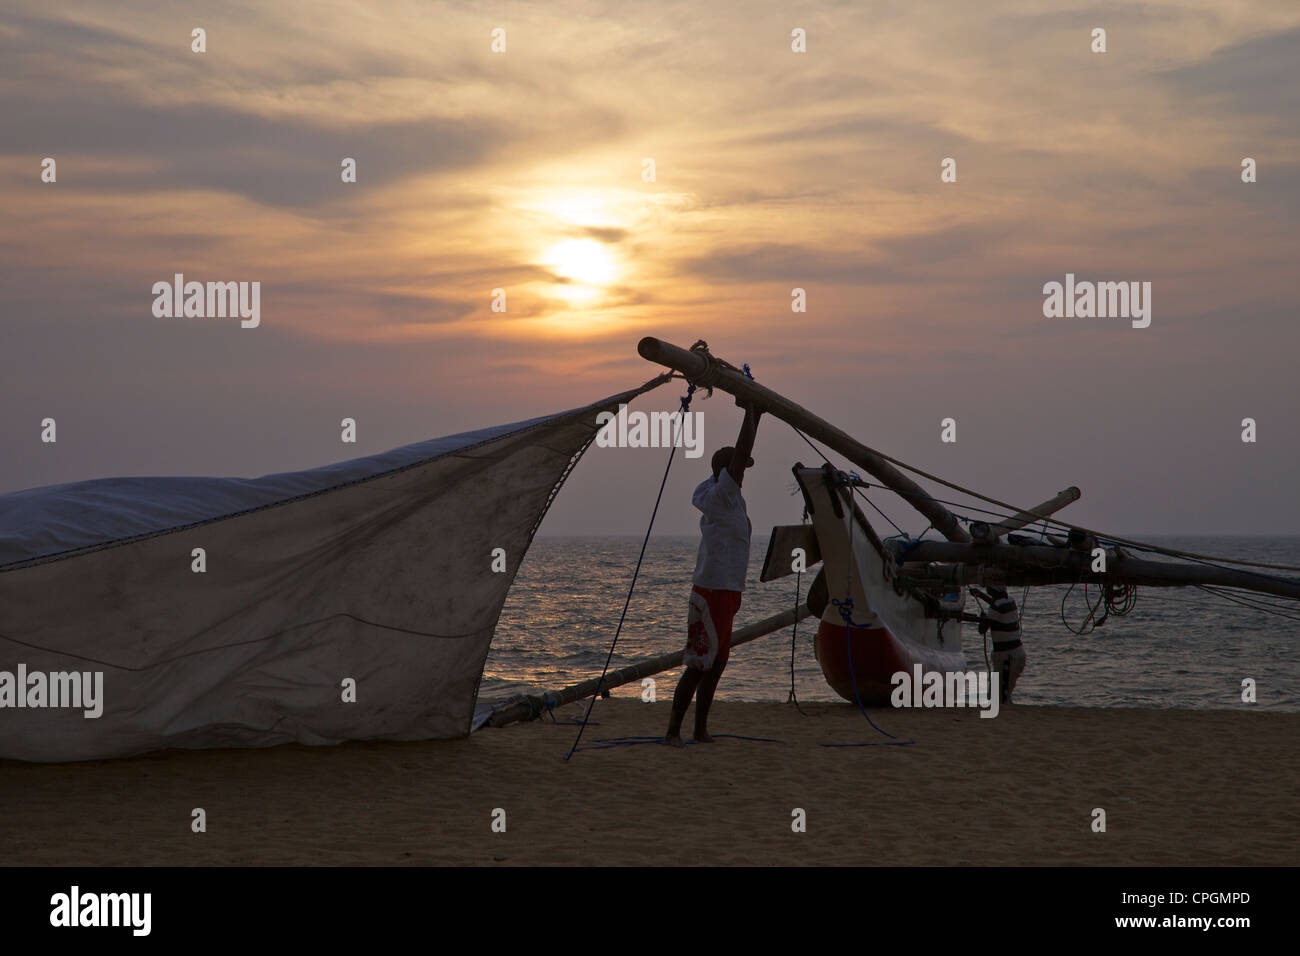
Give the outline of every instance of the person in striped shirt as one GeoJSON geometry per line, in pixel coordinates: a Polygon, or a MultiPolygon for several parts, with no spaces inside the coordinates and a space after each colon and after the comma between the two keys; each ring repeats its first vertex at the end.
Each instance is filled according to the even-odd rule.
{"type": "Polygon", "coordinates": [[[1016,603],[1003,587],[989,587],[987,596],[991,599],[989,608],[980,615],[979,632],[982,636],[991,630],[993,637],[991,664],[993,671],[999,675],[1000,687],[1000,700],[1002,704],[1010,703],[1014,687],[1025,669],[1027,658],[1021,639],[1020,614],[1016,603]]]}

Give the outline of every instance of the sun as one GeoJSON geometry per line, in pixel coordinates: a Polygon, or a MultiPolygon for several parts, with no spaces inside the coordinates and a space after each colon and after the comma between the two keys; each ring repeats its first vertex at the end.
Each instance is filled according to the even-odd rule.
{"type": "Polygon", "coordinates": [[[573,239],[560,242],[550,247],[543,260],[556,274],[572,281],[590,286],[603,286],[614,280],[618,271],[614,257],[602,243],[592,239],[573,239]]]}

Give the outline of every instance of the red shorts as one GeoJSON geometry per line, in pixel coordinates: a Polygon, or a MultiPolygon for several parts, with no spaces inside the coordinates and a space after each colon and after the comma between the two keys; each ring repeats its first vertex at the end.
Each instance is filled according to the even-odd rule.
{"type": "Polygon", "coordinates": [[[729,658],[734,617],[740,608],[742,593],[738,591],[711,589],[693,586],[688,615],[688,635],[683,664],[705,671],[725,664],[729,658]]]}

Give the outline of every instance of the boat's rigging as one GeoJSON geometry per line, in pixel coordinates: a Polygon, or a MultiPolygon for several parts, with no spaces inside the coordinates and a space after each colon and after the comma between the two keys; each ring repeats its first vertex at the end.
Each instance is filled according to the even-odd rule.
{"type": "MultiPolygon", "coordinates": [[[[873,746],[885,744],[906,745],[916,743],[914,739],[902,740],[877,725],[863,705],[855,676],[851,642],[852,628],[857,625],[852,618],[854,602],[852,596],[853,570],[855,565],[853,545],[854,541],[854,531],[857,524],[856,515],[850,514],[848,518],[848,535],[847,552],[850,558],[846,563],[847,578],[844,592],[846,596],[842,602],[831,597],[831,603],[837,607],[844,622],[845,632],[845,654],[849,665],[850,677],[854,690],[854,698],[859,710],[871,727],[884,736],[891,739],[887,742],[843,744],[837,746],[873,746]]],[[[833,467],[831,463],[827,460],[827,467],[833,467]]]]}
{"type": "MultiPolygon", "coordinates": [[[[802,710],[796,695],[795,682],[795,662],[796,642],[799,622],[797,618],[792,628],[790,654],[790,688],[787,703],[794,703],[797,711],[802,715],[807,716],[802,710]]],[[[794,606],[796,610],[800,607],[802,592],[802,569],[796,568],[796,585],[794,595],[794,606]]],[[[802,513],[801,524],[806,524],[808,520],[808,512],[806,502],[802,513]]]]}
{"type": "MultiPolygon", "coordinates": [[[[1022,509],[942,479],[870,449],[837,428],[755,382],[748,366],[739,369],[710,354],[701,340],[688,351],[646,338],[638,347],[643,357],[670,367],[688,386],[681,413],[695,389],[717,387],[785,422],[826,463],[822,470],[796,465],[796,485],[805,496],[804,525],[808,522],[813,484],[820,502],[829,493],[827,516],[845,517],[843,504],[853,508],[845,524],[850,556],[856,534],[869,537],[868,562],[895,593],[911,595],[912,633],[943,654],[944,622],[950,620],[979,621],[956,606],[967,586],[983,613],[978,583],[1024,584],[1019,610],[1023,620],[1031,587],[1051,584],[1065,589],[1061,618],[1072,634],[1090,633],[1112,616],[1121,617],[1134,609],[1138,584],[1164,587],[1197,586],[1207,595],[1258,611],[1300,621],[1283,610],[1294,605],[1244,599],[1263,593],[1288,596],[1300,590],[1300,581],[1224,567],[1300,570],[1290,565],[1212,556],[1094,532],[1050,517],[1080,496],[1077,488],[1066,489],[1034,509],[1022,509]],[[866,493],[874,486],[892,490],[930,520],[922,534],[911,536],[866,493]],[[938,499],[891,465],[931,480],[993,507],[938,499]],[[877,485],[838,469],[812,436],[880,481],[877,485]],[[1072,627],[1063,610],[1081,583],[1088,614],[1079,628],[1072,627]],[[859,497],[898,533],[882,542],[858,504],[859,497]],[[1119,565],[1088,572],[1085,558],[1099,542],[1112,545],[1105,557],[1119,565]],[[1135,558],[1120,547],[1121,543],[1132,550],[1188,560],[1207,569],[1135,558]],[[927,620],[935,619],[939,634],[937,646],[927,620]],[[945,541],[924,538],[932,527],[945,541]],[[1036,542],[1031,534],[1034,524],[1040,524],[1036,542]],[[1089,588],[1099,587],[1095,601],[1089,588]]],[[[804,568],[769,573],[786,549],[773,538],[762,581],[794,572],[796,608],[742,629],[745,641],[792,625],[789,700],[803,713],[796,691],[795,657],[801,616],[823,618],[818,642],[828,634],[827,601],[834,605],[845,623],[847,682],[861,713],[893,744],[904,743],[870,721],[853,667],[853,559],[845,569],[849,577],[841,599],[826,592],[825,573],[818,574],[805,604],[798,605],[804,568]]],[[[601,677],[538,700],[547,711],[562,701],[591,697],[582,726],[588,722],[596,696],[608,696],[608,688],[680,665],[681,652],[637,663],[612,675],[609,671],[671,465],[672,451],[625,604],[601,677]]],[[[496,725],[536,714],[518,712],[525,704],[512,703],[489,720],[496,725]]],[[[797,527],[778,529],[789,542],[804,541],[797,527]]],[[[987,636],[984,645],[986,669],[991,667],[987,636]]],[[[882,593],[878,582],[871,585],[877,597],[882,593]]],[[[818,533],[833,533],[835,522],[818,533]]],[[[582,729],[569,754],[577,751],[582,729]]]]}
{"type": "MultiPolygon", "coordinates": [[[[1077,532],[1114,544],[1124,544],[1138,549],[1213,565],[1217,563],[1248,567],[1300,572],[1300,566],[1296,566],[1222,557],[1158,546],[1097,531],[1061,521],[1050,516],[1038,515],[1041,519],[1057,526],[1062,530],[1077,532]]],[[[1011,509],[1011,514],[1025,512],[1034,513],[1028,509],[1022,509],[946,480],[872,449],[874,454],[891,464],[966,495],[1005,509],[1011,509]]],[[[926,495],[922,495],[926,500],[947,504],[941,499],[926,495]]],[[[908,497],[916,493],[896,491],[902,496],[908,497]]],[[[966,504],[969,510],[982,510],[966,504]]]]}
{"type": "MultiPolygon", "coordinates": [[[[1136,604],[1137,586],[1132,584],[1112,585],[1101,585],[1097,601],[1091,605],[1087,616],[1077,629],[1070,624],[1065,614],[1065,604],[1076,585],[1072,584],[1062,598],[1060,616],[1063,625],[1074,634],[1081,635],[1089,633],[1105,623],[1110,616],[1126,616],[1136,604]],[[1104,604],[1105,608],[1101,618],[1094,620],[1097,610],[1104,604]]],[[[910,541],[920,539],[932,528],[932,524],[914,538],[892,521],[864,492],[871,484],[850,473],[849,486],[878,513],[896,529],[897,533],[910,541]]],[[[797,427],[790,426],[826,463],[834,467],[828,456],[797,427]]],[[[1025,585],[1019,607],[1019,621],[1023,622],[1030,587],[1025,585]]],[[[970,508],[991,517],[1006,518],[1012,516],[976,507],[970,508]]],[[[1040,541],[1046,537],[1048,521],[1043,518],[1040,541]]],[[[966,507],[956,502],[932,499],[949,506],[966,507]]],[[[984,646],[986,668],[990,665],[985,637],[984,646]]],[[[956,516],[969,522],[973,518],[954,511],[956,516]]],[[[981,613],[984,607],[977,597],[981,613]]],[[[941,629],[943,621],[942,615],[938,620],[941,629]]],[[[1087,584],[1084,591],[1087,602],[1087,584]]],[[[791,664],[793,681],[793,658],[791,664]]]]}
{"type": "MultiPolygon", "coordinates": [[[[962,582],[961,568],[1007,567],[1027,576],[1019,612],[1023,618],[1029,590],[1035,584],[1069,585],[1060,603],[1062,622],[1073,634],[1089,633],[1112,617],[1125,616],[1136,603],[1136,583],[1117,568],[1119,583],[1086,579],[1078,557],[1099,545],[1114,551],[1106,557],[1123,562],[1128,552],[1179,559],[1228,575],[1237,575],[1246,583],[1211,586],[1209,582],[1186,581],[1212,597],[1291,620],[1300,620],[1292,613],[1300,604],[1258,601],[1260,591],[1286,596],[1299,582],[1255,570],[1300,571],[1300,566],[1256,560],[1210,555],[1094,531],[1051,517],[1056,510],[1078,497],[1077,489],[1070,489],[1035,509],[1021,509],[871,449],[753,382],[747,364],[743,371],[711,354],[705,341],[697,340],[688,354],[651,338],[638,347],[644,357],[671,366],[686,380],[710,390],[716,384],[740,398],[764,403],[833,469],[829,456],[796,424],[806,422],[839,453],[866,466],[880,482],[874,485],[852,473],[839,479],[886,521],[904,541],[891,545],[885,570],[895,566],[895,590],[902,588],[926,604],[935,588],[962,582]],[[1041,524],[1036,553],[1000,546],[983,554],[970,548],[929,547],[933,555],[958,553],[954,557],[917,558],[905,569],[908,554],[921,545],[925,534],[909,536],[865,491],[873,486],[891,490],[922,512],[949,541],[971,541],[973,532],[984,532],[979,541],[996,544],[1001,536],[1012,546],[1034,544],[1032,537],[1010,533],[1027,524],[1041,524]],[[888,465],[929,480],[983,504],[946,500],[930,493],[888,465]],[[1068,598],[1083,583],[1087,614],[1079,627],[1071,625],[1065,611],[1068,598]],[[1098,585],[1098,595],[1093,601],[1089,587],[1098,585]],[[1062,581],[1059,572],[1078,569],[1062,581]],[[1251,579],[1260,581],[1261,588],[1252,588],[1251,579]]],[[[1148,558],[1131,560],[1126,571],[1149,585],[1178,582],[1148,558]]]]}
{"type": "MultiPolygon", "coordinates": [[[[1249,600],[1257,604],[1257,609],[1263,610],[1266,608],[1283,610],[1293,613],[1300,609],[1298,605],[1294,602],[1287,603],[1287,599],[1283,598],[1275,602],[1257,592],[1244,592],[1249,595],[1249,600]]],[[[1238,597],[1246,597],[1242,592],[1231,589],[1224,589],[1214,585],[1202,586],[1202,588],[1212,593],[1219,593],[1223,591],[1230,591],[1238,597]]]]}
{"type": "Polygon", "coordinates": [[[1208,585],[1195,585],[1198,589],[1217,596],[1232,603],[1273,615],[1300,622],[1300,616],[1275,609],[1269,609],[1258,604],[1253,603],[1240,594],[1227,594],[1228,589],[1223,589],[1208,585]]]}
{"type": "MultiPolygon", "coordinates": [[[[1001,519],[1012,517],[1005,511],[999,511],[913,492],[897,491],[879,483],[873,484],[850,473],[847,484],[902,536],[910,541],[919,541],[934,525],[914,537],[905,532],[862,491],[872,487],[893,491],[903,497],[922,497],[951,508],[960,508],[965,510],[951,512],[959,519],[968,523],[976,520],[1001,519]],[[977,518],[964,511],[978,512],[982,517],[977,518]]],[[[1186,552],[1148,543],[1098,536],[1098,542],[1104,544],[1126,544],[1135,551],[1174,557],[1185,557],[1193,563],[1227,570],[1227,564],[1251,567],[1285,568],[1290,566],[1248,562],[1225,558],[1193,557],[1194,552],[1186,552]]],[[[1063,624],[1074,634],[1088,634],[1111,616],[1123,616],[1131,611],[1136,599],[1136,585],[1122,584],[1125,593],[1115,602],[1108,603],[1102,617],[1089,627],[1087,623],[1106,600],[1104,587],[1097,604],[1078,630],[1070,625],[1064,611],[1065,598],[1062,599],[1061,619],[1063,624]]],[[[1049,526],[1056,525],[1061,530],[1069,531],[1075,527],[1047,517],[1041,519],[1040,541],[1046,538],[1049,526]]],[[[797,427],[789,426],[828,464],[834,466],[827,455],[797,427]]],[[[1238,601],[1245,606],[1295,620],[1300,619],[1280,610],[1271,613],[1264,606],[1238,601]]],[[[1024,606],[1030,587],[1026,585],[1021,605],[1021,616],[1023,620],[1024,606]]],[[[1293,603],[1269,606],[1294,610],[1299,606],[1293,603]]],[[[1219,588],[1211,591],[1209,586],[1203,586],[1209,593],[1219,593],[1219,588]]],[[[1261,579],[1272,577],[1260,574],[1261,579]]],[[[1020,513],[1025,509],[1017,509],[1015,513],[1020,513]]],[[[1243,571],[1248,575],[1255,572],[1243,571]]]]}
{"type": "MultiPolygon", "coordinates": [[[[1230,571],[1227,565],[1251,567],[1286,568],[1290,566],[1249,562],[1242,560],[1214,557],[1194,557],[1192,552],[1185,552],[1157,545],[1101,535],[1094,535],[1100,544],[1116,545],[1125,544],[1132,550],[1171,557],[1183,557],[1193,563],[1230,571]]],[[[895,492],[904,497],[923,497],[930,501],[954,508],[965,509],[961,511],[953,511],[954,515],[968,524],[973,521],[1009,517],[1006,513],[937,497],[907,492],[895,492]],[[966,512],[977,512],[984,517],[978,518],[966,512]]],[[[1044,518],[1040,541],[1045,538],[1049,524],[1057,525],[1059,530],[1069,531],[1075,527],[1050,518],[1044,518]]],[[[875,487],[893,491],[883,484],[873,484],[861,479],[850,479],[854,487],[870,488],[875,487]]],[[[1274,577],[1247,570],[1238,573],[1252,574],[1271,581],[1274,577]]],[[[919,540],[925,532],[909,540],[919,540]]],[[[905,537],[907,532],[901,532],[905,537]]]]}
{"type": "MultiPolygon", "coordinates": [[[[853,484],[854,490],[896,530],[899,534],[910,537],[903,530],[866,496],[865,492],[861,491],[857,484],[853,484]]],[[[822,458],[825,463],[833,465],[828,456],[797,427],[790,425],[791,429],[801,438],[822,458]]],[[[924,531],[918,537],[924,536],[924,531]]]]}
{"type": "MultiPolygon", "coordinates": [[[[1035,510],[1019,508],[1001,500],[980,493],[915,467],[860,443],[856,443],[860,451],[873,458],[968,496],[1009,511],[1009,515],[1028,514],[1056,525],[1066,531],[1171,556],[1206,562],[1275,570],[1300,572],[1300,566],[1227,558],[1154,545],[1101,532],[1060,521],[1035,510]]],[[[690,348],[690,354],[703,362],[703,371],[685,378],[710,391],[722,382],[724,371],[752,376],[710,353],[705,340],[699,340],[690,348]]],[[[639,346],[642,356],[660,362],[663,356],[652,356],[656,352],[671,350],[679,354],[683,351],[648,337],[639,346]]],[[[907,489],[889,488],[904,497],[915,496],[918,501],[939,504],[939,499],[924,494],[916,495],[907,489]]],[[[951,531],[935,525],[947,537],[951,531]]],[[[732,382],[728,392],[737,387],[732,382]]]]}
{"type": "MultiPolygon", "coordinates": [[[[1159,597],[1162,601],[1180,602],[1191,610],[1204,609],[1206,605],[1206,598],[1187,592],[1194,589],[1204,592],[1206,596],[1237,605],[1266,614],[1271,614],[1288,619],[1299,620],[1293,613],[1296,609],[1296,605],[1267,605],[1252,603],[1257,597],[1256,593],[1211,585],[1190,585],[1185,589],[1169,588],[1163,589],[1159,597]],[[1284,606],[1286,610],[1280,610],[1284,606]]],[[[1066,585],[1057,584],[1053,587],[1062,587],[1066,585]]]]}
{"type": "MultiPolygon", "coordinates": [[[[609,670],[610,664],[625,622],[657,513],[675,456],[676,442],[669,445],[668,459],[630,584],[623,609],[597,686],[602,688],[609,670]]],[[[576,750],[589,721],[591,713],[600,694],[594,694],[584,713],[582,721],[574,741],[564,760],[568,761],[576,750]]],[[[676,413],[679,423],[683,422],[697,387],[694,383],[688,383],[687,393],[681,397],[680,406],[676,413]]],[[[608,697],[608,689],[603,692],[608,697]]]]}
{"type": "Polygon", "coordinates": [[[1077,636],[1083,636],[1092,632],[1106,620],[1104,615],[1100,620],[1096,620],[1096,614],[1104,599],[1104,591],[1100,586],[1097,601],[1088,604],[1088,590],[1091,583],[1084,583],[1084,600],[1088,607],[1088,613],[1077,629],[1070,624],[1066,615],[1065,606],[1068,599],[1075,589],[1079,582],[1070,585],[1062,597],[1060,611],[1062,625],[1073,634],[1077,636]]]}
{"type": "Polygon", "coordinates": [[[1120,617],[1128,616],[1136,606],[1138,591],[1137,586],[1130,583],[1122,583],[1118,584],[1107,582],[1104,586],[1105,591],[1106,613],[1105,617],[1115,616],[1120,617]]]}

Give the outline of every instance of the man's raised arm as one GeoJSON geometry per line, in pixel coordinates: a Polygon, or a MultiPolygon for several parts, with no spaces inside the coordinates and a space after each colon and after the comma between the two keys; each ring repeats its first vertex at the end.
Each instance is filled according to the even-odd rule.
{"type": "Polygon", "coordinates": [[[744,409],[746,414],[727,469],[729,473],[738,486],[742,484],[744,473],[749,463],[755,441],[758,421],[763,412],[755,407],[750,402],[737,400],[737,404],[744,409]]]}

